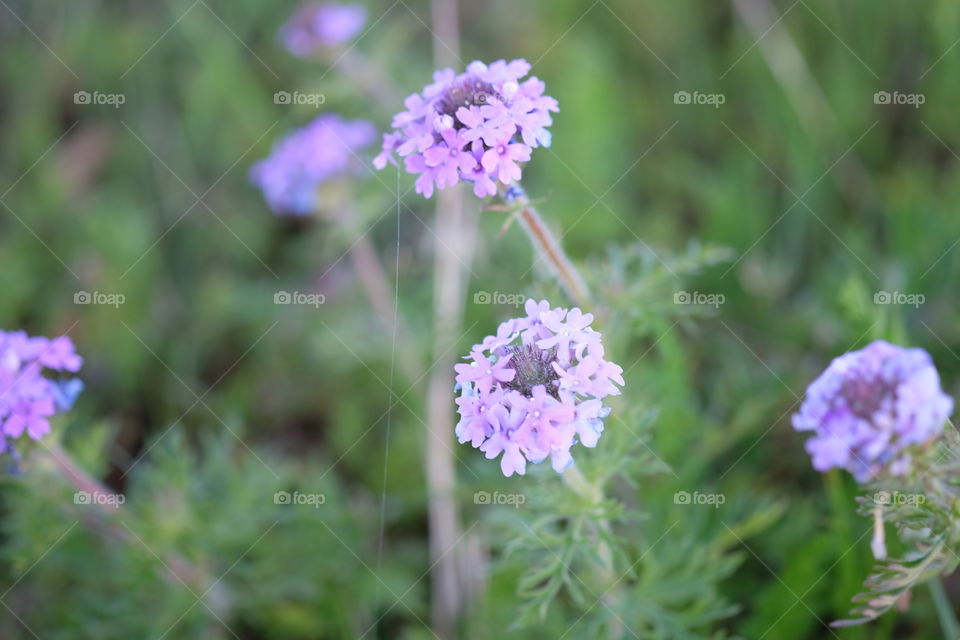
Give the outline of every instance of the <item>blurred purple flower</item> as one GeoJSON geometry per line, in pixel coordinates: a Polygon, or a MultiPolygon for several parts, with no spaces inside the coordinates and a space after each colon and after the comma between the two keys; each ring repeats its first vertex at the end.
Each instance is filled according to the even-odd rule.
{"type": "Polygon", "coordinates": [[[373,124],[363,120],[345,121],[337,114],[326,114],[318,117],[306,126],[291,133],[275,145],[270,155],[253,166],[250,171],[250,180],[261,189],[268,204],[277,214],[309,215],[318,208],[318,188],[326,181],[342,177],[362,166],[356,152],[370,145],[377,135],[373,124]]]}
{"type": "Polygon", "coordinates": [[[616,385],[624,385],[621,367],[604,360],[600,334],[589,327],[594,317],[577,309],[550,308],[548,302],[527,300],[525,308],[526,316],[506,321],[499,326],[496,334],[475,345],[465,364],[456,364],[457,382],[462,395],[456,400],[460,419],[455,431],[460,442],[470,442],[492,459],[501,454],[501,470],[506,476],[525,473],[527,461],[537,463],[550,456],[554,470],[560,472],[572,463],[570,448],[579,440],[585,447],[595,447],[603,430],[603,420],[610,412],[601,402],[604,397],[621,393],[616,385]]]}
{"type": "Polygon", "coordinates": [[[395,116],[392,123],[393,131],[384,135],[381,152],[373,162],[378,170],[395,161],[394,152],[403,158],[406,171],[419,176],[416,182],[416,191],[429,199],[434,190],[453,186],[461,180],[474,182],[474,194],[481,198],[496,193],[496,181],[507,186],[521,179],[520,163],[530,160],[532,148],[551,145],[547,127],[553,123],[550,113],[559,110],[556,100],[542,94],[546,86],[535,77],[519,82],[531,69],[524,59],[509,61],[500,60],[489,65],[476,61],[467,66],[467,71],[458,75],[450,68],[434,73],[434,83],[425,87],[422,93],[409,96],[405,102],[406,109],[395,116]]]}
{"type": "Polygon", "coordinates": [[[336,46],[353,39],[363,28],[366,22],[367,13],[365,6],[354,4],[341,4],[317,2],[311,2],[302,5],[281,28],[280,37],[286,49],[294,55],[301,57],[309,56],[321,48],[336,46]]]}
{"type": "Polygon", "coordinates": [[[941,433],[954,405],[953,400],[942,392],[938,374],[927,352],[919,348],[908,349],[882,341],[875,341],[863,349],[839,356],[809,387],[800,411],[793,416],[793,427],[799,431],[813,431],[816,435],[807,441],[806,448],[812,457],[813,466],[820,472],[839,467],[848,470],[861,482],[870,480],[884,471],[900,476],[909,470],[911,461],[907,447],[927,442],[941,433]]]}
{"type": "Polygon", "coordinates": [[[82,383],[76,378],[57,380],[44,377],[44,370],[76,373],[82,367],[82,358],[76,354],[71,340],[66,337],[59,337],[51,340],[43,337],[29,337],[24,331],[0,332],[0,453],[11,450],[13,441],[21,437],[25,432],[32,440],[38,440],[50,431],[49,418],[59,411],[68,409],[82,388],[82,383]]]}

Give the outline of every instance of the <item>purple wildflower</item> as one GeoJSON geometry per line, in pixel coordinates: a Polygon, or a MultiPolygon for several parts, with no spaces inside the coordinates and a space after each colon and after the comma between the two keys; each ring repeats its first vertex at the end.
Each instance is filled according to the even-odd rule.
{"type": "Polygon", "coordinates": [[[793,416],[793,427],[799,431],[813,431],[816,435],[805,443],[815,469],[825,471],[834,467],[847,469],[861,482],[870,480],[886,470],[895,475],[907,473],[911,463],[908,447],[925,443],[939,435],[953,409],[953,400],[942,392],[938,374],[928,353],[918,348],[908,349],[882,341],[875,341],[863,349],[839,356],[809,387],[800,411],[793,416]]]}
{"type": "Polygon", "coordinates": [[[280,37],[286,49],[291,53],[299,57],[307,57],[323,47],[333,47],[353,39],[363,28],[366,22],[366,9],[362,5],[312,2],[302,5],[281,28],[280,37]]]}
{"type": "Polygon", "coordinates": [[[393,131],[384,135],[382,150],[373,163],[380,170],[389,162],[395,163],[394,152],[404,159],[405,168],[410,173],[419,175],[416,191],[429,198],[435,188],[444,189],[462,180],[474,183],[474,193],[481,198],[496,193],[496,182],[506,185],[519,181],[522,174],[520,164],[529,160],[532,148],[550,145],[549,125],[553,123],[550,113],[559,110],[556,100],[542,94],[546,86],[535,77],[519,82],[531,69],[524,59],[509,61],[500,60],[489,65],[476,61],[468,65],[466,72],[457,75],[451,68],[436,72],[432,83],[419,94],[410,95],[403,105],[407,108],[395,116],[392,123],[393,131]]]}
{"type": "Polygon", "coordinates": [[[363,120],[345,121],[337,114],[326,114],[318,117],[306,126],[291,133],[275,146],[270,156],[255,164],[250,171],[250,180],[261,189],[270,207],[278,214],[310,215],[318,208],[318,188],[327,181],[342,177],[358,169],[361,165],[356,152],[372,143],[376,134],[373,124],[363,120]]]}
{"type": "Polygon", "coordinates": [[[603,420],[610,412],[602,403],[603,397],[619,394],[623,382],[621,367],[605,360],[599,333],[589,327],[593,317],[576,309],[551,308],[548,302],[527,300],[525,308],[526,316],[502,322],[495,335],[474,346],[466,364],[456,365],[458,387],[462,394],[457,400],[460,419],[455,431],[460,442],[469,442],[491,458],[501,455],[501,469],[505,475],[525,474],[527,460],[535,464],[550,456],[554,470],[560,472],[572,463],[570,449],[578,441],[590,448],[595,447],[603,429],[603,420]]]}
{"type": "Polygon", "coordinates": [[[12,450],[12,442],[26,433],[32,440],[38,440],[50,431],[49,418],[59,411],[68,409],[83,386],[77,379],[56,380],[44,377],[44,370],[76,373],[82,365],[82,358],[75,353],[72,341],[66,337],[59,337],[52,340],[41,337],[30,337],[23,331],[6,332],[0,331],[0,454],[12,450]]]}

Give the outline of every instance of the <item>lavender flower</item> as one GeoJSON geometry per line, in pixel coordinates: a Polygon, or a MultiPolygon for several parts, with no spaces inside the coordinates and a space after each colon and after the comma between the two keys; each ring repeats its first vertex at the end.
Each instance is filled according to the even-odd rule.
{"type": "Polygon", "coordinates": [[[813,431],[816,435],[805,443],[816,469],[822,472],[834,467],[847,469],[861,482],[877,477],[883,470],[899,476],[909,470],[911,462],[908,447],[926,442],[940,434],[953,408],[953,400],[942,392],[937,372],[928,353],[921,349],[907,349],[882,341],[876,341],[860,351],[850,352],[835,359],[821,376],[810,385],[800,411],[793,416],[793,427],[799,431],[813,431]]]}
{"type": "Polygon", "coordinates": [[[38,440],[50,431],[49,418],[59,411],[68,409],[83,386],[77,379],[56,380],[44,377],[44,370],[67,372],[78,372],[82,365],[82,358],[76,354],[71,340],[66,337],[59,337],[51,340],[43,337],[28,337],[24,331],[6,332],[0,331],[0,453],[13,451],[13,442],[26,433],[32,440],[38,440]]]}
{"type": "Polygon", "coordinates": [[[527,460],[535,464],[549,456],[556,471],[560,472],[572,463],[570,449],[578,439],[586,447],[595,447],[603,429],[603,420],[610,412],[600,401],[607,396],[621,393],[616,384],[624,385],[621,367],[605,360],[600,334],[591,328],[592,314],[583,314],[580,309],[551,309],[548,302],[527,300],[525,308],[527,316],[502,322],[495,334],[474,347],[465,364],[456,364],[457,380],[461,394],[457,401],[460,419],[455,431],[461,444],[468,441],[492,459],[501,454],[501,470],[507,476],[525,473],[527,460]]]}
{"type": "Polygon", "coordinates": [[[507,62],[500,60],[489,65],[476,61],[467,66],[467,72],[457,75],[451,68],[434,73],[434,83],[425,87],[422,93],[409,96],[405,102],[406,109],[395,116],[392,123],[394,131],[383,136],[382,152],[373,162],[379,170],[394,161],[393,151],[402,157],[407,171],[419,175],[415,185],[417,191],[429,199],[435,188],[442,189],[455,185],[461,180],[472,182],[475,195],[482,198],[496,193],[496,181],[506,186],[521,179],[520,163],[529,161],[532,148],[551,145],[547,128],[552,122],[551,112],[559,111],[557,100],[543,94],[546,85],[534,76],[519,82],[530,71],[530,65],[523,59],[507,62]]]}
{"type": "Polygon", "coordinates": [[[365,7],[355,4],[342,4],[311,2],[301,6],[281,28],[280,37],[286,49],[298,57],[307,57],[323,47],[337,46],[354,38],[365,26],[367,13],[365,7]]]}
{"type": "Polygon", "coordinates": [[[270,156],[254,165],[250,171],[250,180],[261,189],[270,207],[278,214],[308,215],[316,210],[318,203],[318,188],[327,181],[342,177],[359,168],[360,164],[356,152],[374,142],[376,131],[372,124],[363,120],[345,121],[337,114],[326,114],[318,117],[306,126],[291,133],[275,146],[270,156]]]}

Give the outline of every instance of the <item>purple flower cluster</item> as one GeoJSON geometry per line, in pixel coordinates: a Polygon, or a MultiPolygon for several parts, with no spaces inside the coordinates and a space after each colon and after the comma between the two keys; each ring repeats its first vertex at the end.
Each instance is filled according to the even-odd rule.
{"type": "Polygon", "coordinates": [[[865,348],[839,356],[809,387],[800,411],[793,416],[793,427],[799,431],[813,431],[816,435],[807,441],[806,448],[812,457],[813,467],[822,472],[834,467],[847,469],[862,483],[885,471],[898,476],[907,472],[911,462],[908,447],[925,443],[940,434],[953,408],[953,400],[942,392],[938,374],[927,352],[918,348],[908,349],[882,341],[875,341],[865,348]]]}
{"type": "Polygon", "coordinates": [[[324,182],[340,177],[362,166],[356,152],[371,144],[377,135],[373,124],[363,120],[345,121],[337,114],[325,114],[316,118],[308,125],[293,132],[276,144],[270,156],[255,164],[250,171],[250,180],[261,189],[269,205],[278,214],[310,215],[318,208],[318,189],[324,182]]]}
{"type": "Polygon", "coordinates": [[[595,447],[603,429],[603,420],[610,412],[601,402],[604,397],[621,393],[616,384],[623,385],[622,368],[604,359],[601,334],[590,328],[593,316],[578,309],[551,308],[547,301],[527,300],[525,308],[527,315],[501,323],[495,335],[474,346],[466,364],[456,364],[456,379],[462,395],[456,400],[460,417],[456,433],[461,444],[468,441],[492,459],[503,453],[500,467],[506,476],[525,473],[527,460],[535,464],[549,456],[556,471],[560,472],[572,463],[570,449],[578,439],[585,447],[595,447]]]}
{"type": "Polygon", "coordinates": [[[394,131],[384,135],[382,152],[373,162],[379,170],[394,161],[393,152],[404,158],[406,171],[418,175],[416,191],[429,198],[435,190],[453,186],[461,180],[473,182],[474,193],[481,198],[495,194],[497,181],[506,186],[521,179],[520,163],[530,160],[532,147],[549,146],[551,138],[547,128],[552,122],[551,112],[559,111],[557,100],[544,95],[545,84],[534,76],[520,82],[530,69],[530,64],[519,58],[510,62],[499,60],[489,65],[476,61],[468,65],[466,72],[459,74],[448,68],[435,73],[433,83],[424,88],[423,93],[410,95],[405,102],[406,109],[395,116],[392,123],[394,131]]]}
{"type": "Polygon", "coordinates": [[[82,364],[82,358],[76,354],[71,340],[65,336],[51,339],[40,337],[29,337],[24,331],[0,332],[0,453],[12,450],[12,442],[26,433],[32,440],[38,440],[50,431],[49,418],[59,411],[68,409],[83,386],[78,379],[55,380],[43,376],[44,370],[67,372],[78,372],[82,364]]]}
{"type": "Polygon", "coordinates": [[[295,56],[306,57],[324,47],[337,46],[354,38],[364,27],[367,15],[365,7],[355,4],[343,4],[311,2],[301,6],[281,28],[280,37],[286,49],[295,56]]]}

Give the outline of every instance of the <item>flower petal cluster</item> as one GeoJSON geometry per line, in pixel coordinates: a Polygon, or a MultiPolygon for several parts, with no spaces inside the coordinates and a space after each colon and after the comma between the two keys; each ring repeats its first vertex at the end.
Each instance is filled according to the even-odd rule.
{"type": "Polygon", "coordinates": [[[812,431],[815,435],[805,443],[814,467],[821,472],[835,467],[846,469],[861,482],[877,477],[882,471],[899,476],[909,470],[911,463],[909,447],[927,442],[941,433],[954,405],[953,400],[942,391],[938,374],[928,353],[919,348],[905,348],[882,341],[875,341],[863,349],[839,356],[809,387],[800,411],[793,416],[793,427],[799,431],[812,431]]]}
{"type": "Polygon", "coordinates": [[[407,172],[419,175],[415,185],[417,192],[429,198],[435,190],[453,186],[462,180],[472,182],[475,195],[482,198],[497,193],[497,183],[509,185],[521,179],[520,164],[529,160],[533,148],[550,145],[551,112],[559,111],[558,101],[544,94],[545,84],[534,76],[524,79],[531,65],[521,58],[508,62],[500,60],[488,65],[478,61],[472,62],[464,73],[458,74],[448,68],[434,73],[434,82],[405,100],[405,109],[395,116],[392,123],[393,131],[384,135],[382,152],[373,163],[380,169],[395,161],[394,152],[402,158],[407,172]]]}
{"type": "Polygon", "coordinates": [[[318,204],[318,188],[327,181],[339,178],[359,169],[361,165],[357,152],[372,143],[376,136],[376,130],[370,122],[362,120],[347,121],[336,114],[323,114],[305,126],[294,131],[277,143],[269,156],[254,165],[250,171],[250,180],[261,189],[271,208],[279,214],[308,215],[316,211],[318,204]]]}
{"type": "Polygon", "coordinates": [[[363,28],[366,22],[367,14],[365,6],[355,4],[343,4],[316,2],[310,2],[301,6],[282,27],[280,31],[280,38],[287,50],[298,57],[307,57],[324,47],[333,47],[353,39],[363,28]]]}
{"type": "Polygon", "coordinates": [[[577,309],[550,308],[549,302],[528,300],[525,307],[526,316],[505,321],[498,328],[497,333],[474,346],[466,362],[455,366],[460,397],[456,400],[460,417],[456,432],[460,443],[469,442],[492,459],[501,455],[501,470],[507,476],[525,473],[527,461],[536,463],[550,457],[554,469],[559,472],[572,464],[571,447],[578,441],[590,448],[595,447],[603,429],[603,419],[610,413],[601,400],[610,395],[618,395],[623,384],[622,369],[605,359],[600,333],[589,327],[594,317],[577,309]]]}
{"type": "Polygon", "coordinates": [[[26,433],[32,440],[39,440],[50,431],[49,418],[59,411],[68,409],[83,386],[78,379],[52,379],[43,374],[50,371],[75,373],[82,367],[82,358],[76,354],[72,341],[64,336],[52,339],[41,337],[29,337],[24,331],[0,332],[0,454],[11,450],[13,442],[26,433]]]}

